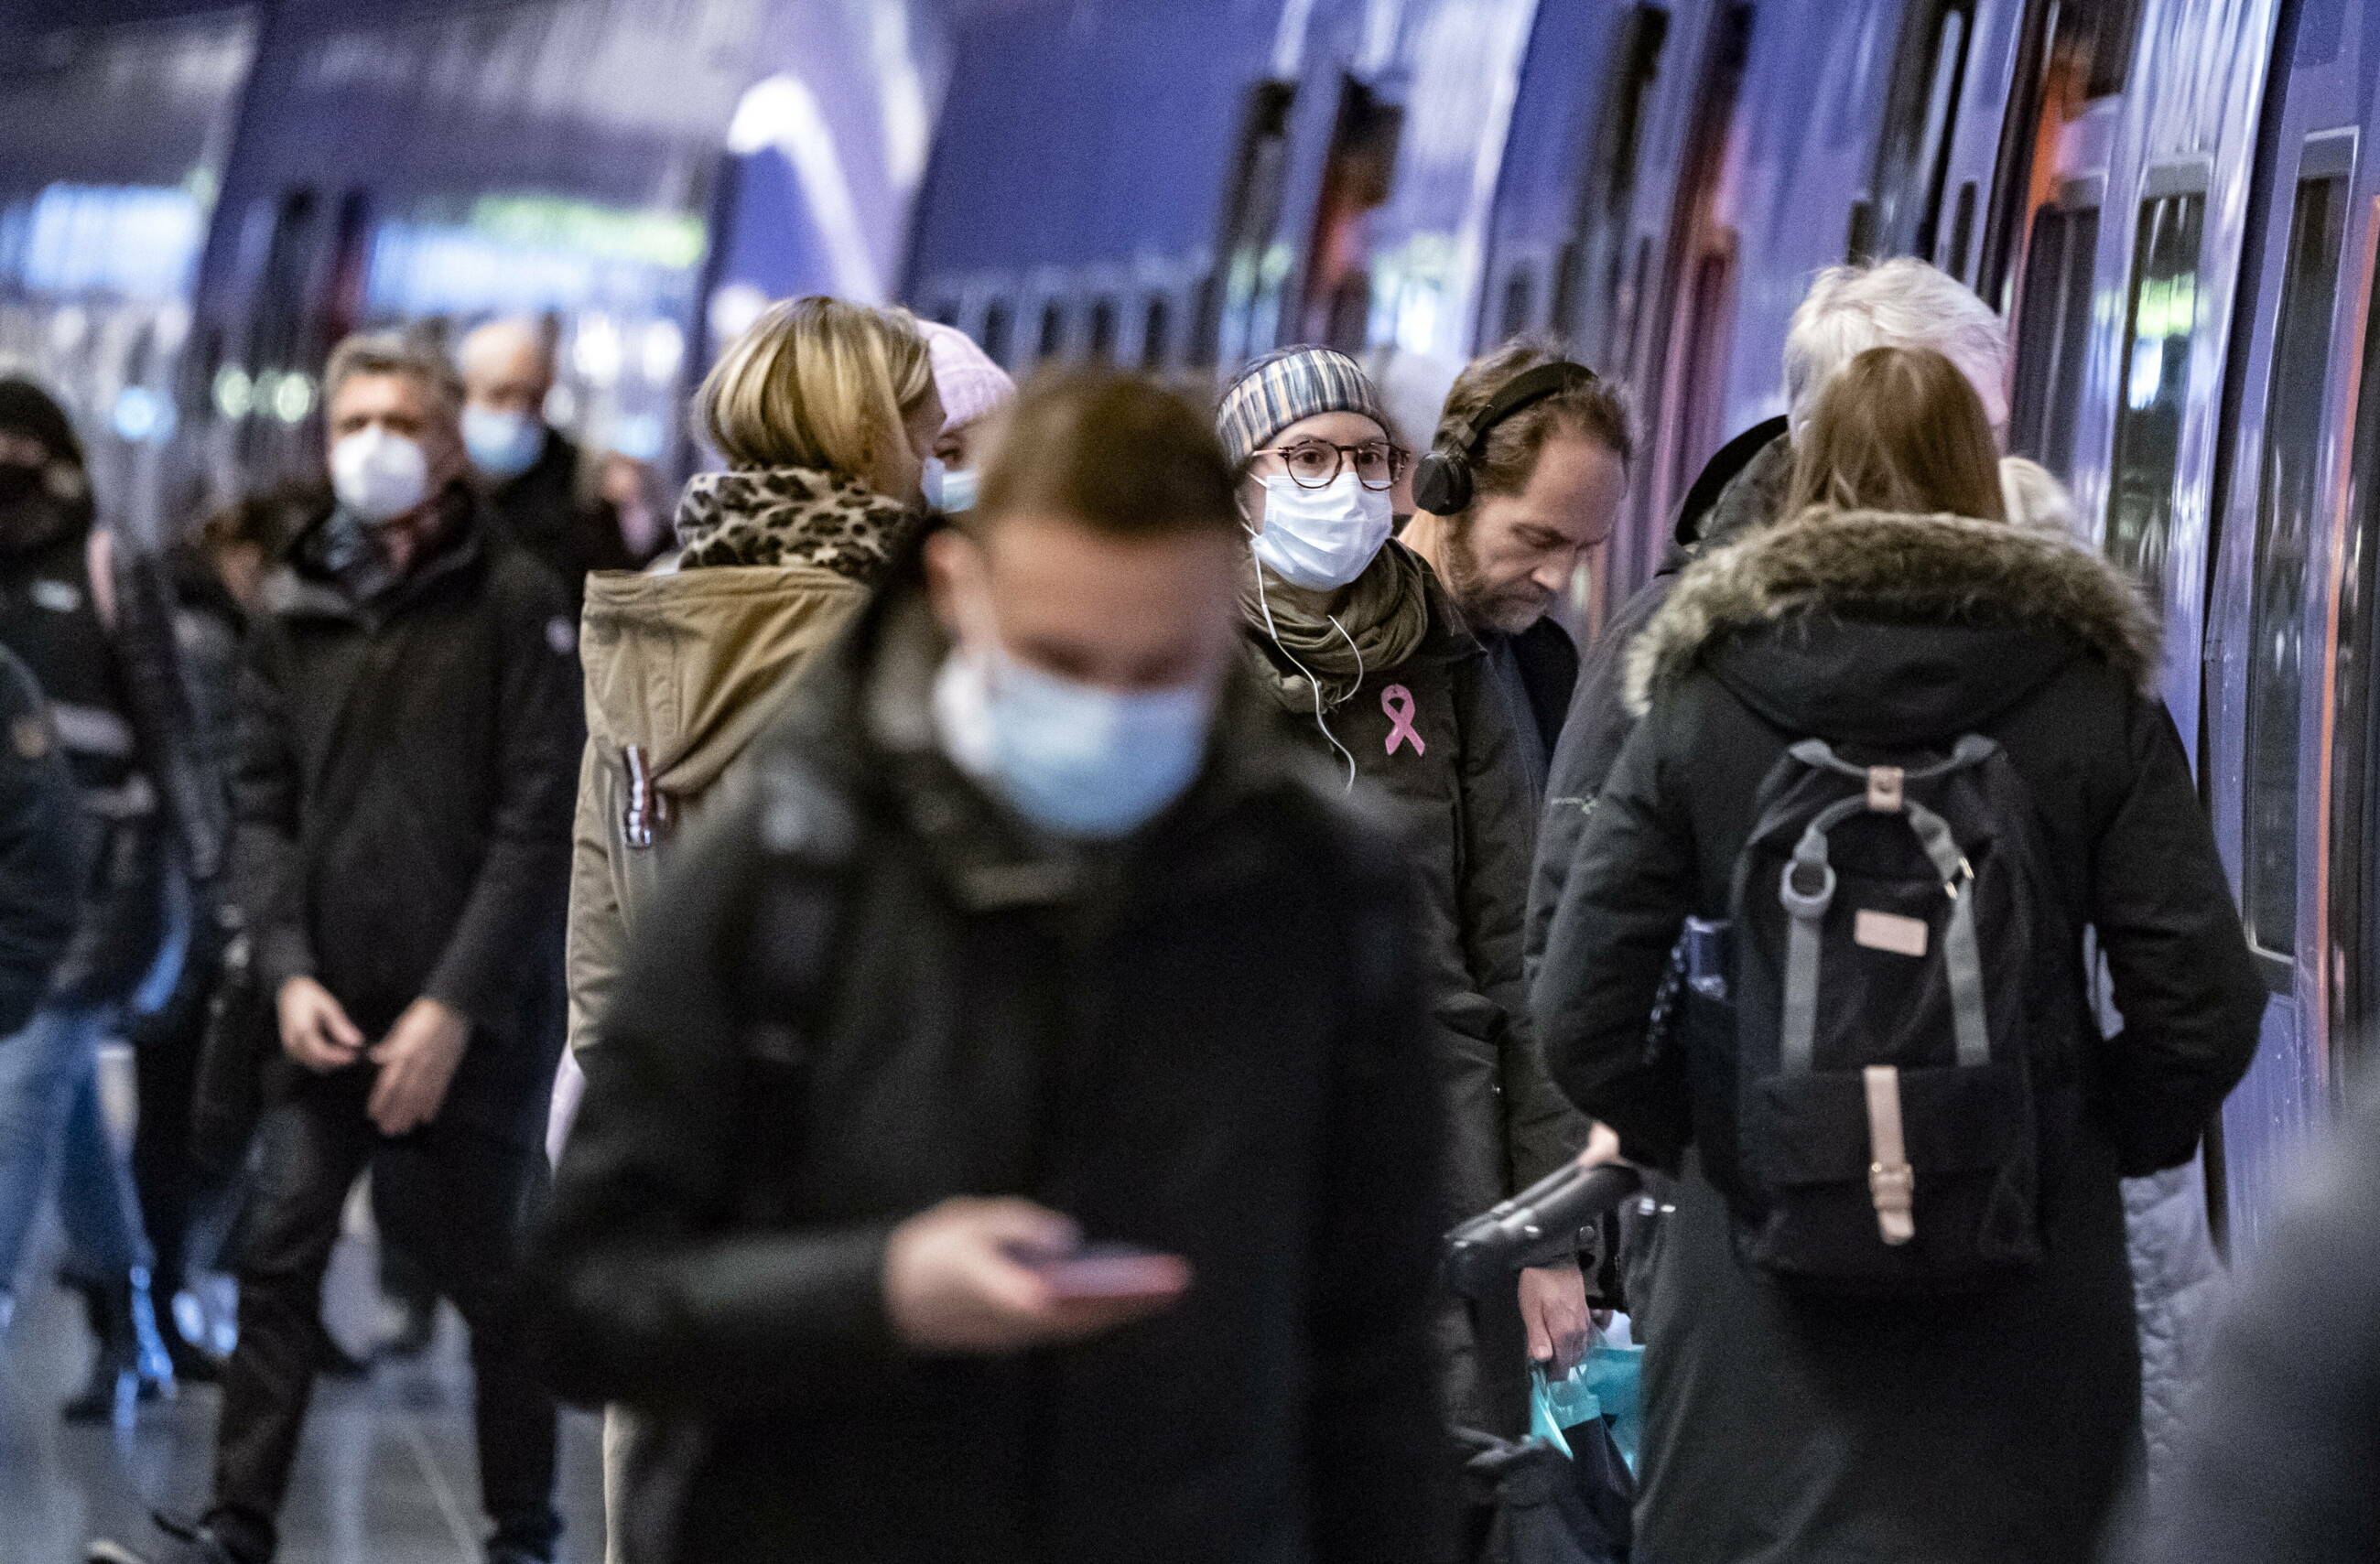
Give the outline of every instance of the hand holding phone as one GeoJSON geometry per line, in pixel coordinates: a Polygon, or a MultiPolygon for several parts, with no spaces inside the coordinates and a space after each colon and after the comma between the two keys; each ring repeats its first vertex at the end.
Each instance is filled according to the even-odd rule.
{"type": "Polygon", "coordinates": [[[1183,1258],[1125,1244],[1108,1243],[1085,1246],[1063,1255],[1045,1258],[1019,1257],[1045,1281],[1054,1297],[1073,1300],[1170,1298],[1186,1290],[1190,1278],[1189,1267],[1183,1258]]]}

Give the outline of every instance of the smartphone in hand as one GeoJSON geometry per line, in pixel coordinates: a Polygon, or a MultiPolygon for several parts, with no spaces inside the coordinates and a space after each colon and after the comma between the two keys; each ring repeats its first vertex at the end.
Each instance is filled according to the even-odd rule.
{"type": "Polygon", "coordinates": [[[1113,1299],[1171,1296],[1187,1289],[1190,1268],[1183,1258],[1126,1244],[1108,1243],[1084,1246],[1064,1255],[1018,1256],[1048,1283],[1055,1296],[1070,1299],[1113,1299]]]}

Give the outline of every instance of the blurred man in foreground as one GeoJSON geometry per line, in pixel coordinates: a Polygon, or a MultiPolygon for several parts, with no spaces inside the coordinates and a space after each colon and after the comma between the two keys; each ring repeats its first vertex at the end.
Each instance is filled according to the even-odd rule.
{"type": "Polygon", "coordinates": [[[635,940],[625,978],[585,1059],[589,1085],[538,1267],[544,1348],[565,1394],[631,1402],[651,1430],[650,1473],[625,1505],[634,1558],[722,1563],[819,1559],[1402,1563],[1439,1558],[1442,1455],[1427,1340],[1438,1098],[1425,1050],[1405,884],[1392,847],[1330,797],[1235,673],[1243,544],[1224,458],[1196,411],[1140,381],[1091,376],[1027,392],[965,527],[929,536],[843,641],[813,661],[781,730],[754,755],[753,795],[698,843],[635,940]]]}
{"type": "Polygon", "coordinates": [[[392,338],[352,338],[334,351],[323,380],[335,505],[301,533],[266,586],[246,648],[235,795],[237,885],[260,979],[275,997],[286,1071],[268,1094],[238,1261],[239,1337],[225,1374],[212,1509],[163,1556],[173,1564],[261,1564],[268,1560],[316,1369],[320,1292],[349,1185],[369,1169],[384,1231],[420,1261],[470,1327],[482,1504],[494,1524],[489,1564],[539,1564],[552,1558],[555,1408],[525,1361],[511,1280],[522,1212],[541,1190],[543,1119],[561,1037],[560,952],[573,792],[580,742],[575,649],[562,592],[541,568],[495,537],[465,472],[457,387],[443,363],[392,338]]]}

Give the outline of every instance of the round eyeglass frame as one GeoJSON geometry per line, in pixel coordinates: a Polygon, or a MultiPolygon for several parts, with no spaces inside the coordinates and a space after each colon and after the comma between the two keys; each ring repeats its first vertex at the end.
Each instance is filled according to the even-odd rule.
{"type": "Polygon", "coordinates": [[[1410,462],[1411,453],[1392,441],[1368,441],[1354,444],[1342,444],[1310,437],[1285,447],[1265,447],[1250,452],[1251,457],[1271,455],[1281,456],[1287,475],[1297,487],[1308,490],[1327,489],[1343,470],[1354,469],[1360,486],[1373,491],[1384,491],[1393,487],[1410,462]],[[1290,458],[1293,452],[1303,449],[1328,449],[1334,455],[1331,468],[1318,480],[1310,481],[1299,475],[1290,458]],[[1360,453],[1377,446],[1386,446],[1390,472],[1386,481],[1375,482],[1362,476],[1359,460],[1360,453]]]}

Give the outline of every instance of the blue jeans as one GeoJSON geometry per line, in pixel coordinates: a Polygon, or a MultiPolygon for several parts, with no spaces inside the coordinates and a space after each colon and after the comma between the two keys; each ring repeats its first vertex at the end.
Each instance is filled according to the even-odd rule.
{"type": "Polygon", "coordinates": [[[55,1166],[62,1216],[75,1267],[100,1280],[152,1263],[128,1163],[111,1144],[101,1111],[97,1075],[98,1045],[107,1018],[102,1008],[61,1005],[42,1010],[20,1033],[0,1041],[0,1294],[9,1293],[55,1166]]]}

